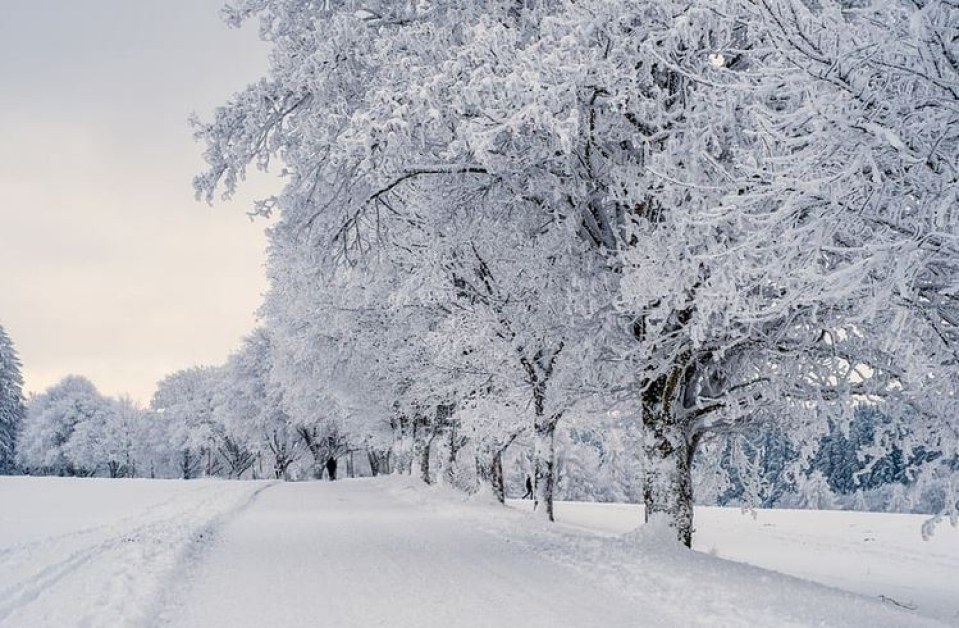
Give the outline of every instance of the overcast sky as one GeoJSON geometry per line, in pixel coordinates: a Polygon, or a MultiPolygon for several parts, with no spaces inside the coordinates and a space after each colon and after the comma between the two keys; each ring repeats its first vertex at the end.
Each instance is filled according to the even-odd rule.
{"type": "Polygon", "coordinates": [[[235,201],[210,207],[193,200],[191,178],[202,167],[201,146],[194,144],[186,121],[192,111],[205,115],[264,71],[267,53],[252,27],[240,32],[226,27],[217,18],[221,0],[0,0],[0,320],[19,349],[28,391],[40,391],[69,373],[85,374],[106,394],[128,393],[146,403],[157,380],[169,372],[192,365],[220,363],[255,323],[254,312],[265,289],[263,222],[251,223],[245,214],[253,197],[265,195],[275,180],[263,177],[235,201]]]}

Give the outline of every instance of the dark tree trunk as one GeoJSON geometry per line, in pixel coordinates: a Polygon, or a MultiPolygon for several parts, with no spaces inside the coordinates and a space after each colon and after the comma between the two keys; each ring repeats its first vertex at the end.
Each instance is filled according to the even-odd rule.
{"type": "Polygon", "coordinates": [[[304,428],[299,428],[298,432],[313,457],[312,476],[314,480],[318,480],[322,479],[327,456],[320,440],[312,429],[304,428]]]}
{"type": "Polygon", "coordinates": [[[418,462],[420,479],[427,484],[432,484],[430,464],[430,455],[431,445],[433,441],[432,435],[430,438],[419,439],[415,447],[416,451],[415,456],[418,462]]]}
{"type": "Polygon", "coordinates": [[[328,476],[329,481],[336,481],[338,463],[337,459],[331,456],[326,460],[325,466],[328,476]]]}
{"type": "Polygon", "coordinates": [[[380,466],[379,457],[371,448],[367,448],[367,456],[369,463],[371,474],[374,477],[378,476],[380,472],[380,466]]]}
{"type": "Polygon", "coordinates": [[[490,485],[494,495],[501,504],[505,504],[505,484],[503,468],[503,456],[505,447],[496,451],[493,456],[490,466],[489,477],[490,485]]]}
{"type": "Polygon", "coordinates": [[[534,426],[534,509],[550,521],[554,521],[555,457],[555,431],[559,416],[536,422],[534,426]]]}
{"type": "Polygon", "coordinates": [[[183,479],[187,480],[195,478],[199,469],[199,459],[195,456],[191,450],[187,448],[182,450],[180,465],[181,474],[183,479]]]}
{"type": "Polygon", "coordinates": [[[508,444],[505,446],[496,446],[491,455],[487,455],[488,451],[481,453],[478,451],[475,458],[477,480],[481,484],[488,484],[495,498],[501,503],[505,504],[505,485],[503,469],[503,456],[508,444]]]}
{"type": "Polygon", "coordinates": [[[643,446],[646,464],[643,490],[644,494],[645,516],[647,522],[656,517],[664,517],[669,527],[675,531],[676,538],[687,547],[691,547],[693,529],[693,488],[691,468],[697,440],[687,434],[687,427],[681,416],[677,416],[677,407],[681,403],[686,366],[675,366],[670,373],[661,376],[647,387],[643,394],[643,423],[644,433],[643,446]]]}
{"type": "Polygon", "coordinates": [[[446,467],[444,471],[446,483],[451,486],[454,486],[456,477],[456,460],[459,452],[466,440],[458,436],[455,423],[449,429],[448,455],[446,463],[446,467]]]}
{"type": "Polygon", "coordinates": [[[289,467],[293,464],[294,458],[286,441],[281,440],[275,433],[269,442],[270,449],[273,455],[273,469],[275,479],[289,481],[289,467]]]}
{"type": "Polygon", "coordinates": [[[645,449],[646,467],[644,485],[644,502],[647,522],[656,515],[665,516],[669,526],[675,530],[677,539],[687,547],[691,546],[693,527],[693,488],[691,470],[692,450],[681,431],[669,429],[669,423],[652,428],[647,425],[645,449]]]}
{"type": "Polygon", "coordinates": [[[555,430],[563,412],[546,416],[547,386],[551,378],[558,358],[564,347],[564,343],[560,342],[555,350],[548,354],[541,348],[530,361],[524,357],[520,359],[527,373],[529,383],[532,389],[533,404],[535,416],[534,423],[534,510],[550,521],[554,521],[555,457],[555,430]]]}

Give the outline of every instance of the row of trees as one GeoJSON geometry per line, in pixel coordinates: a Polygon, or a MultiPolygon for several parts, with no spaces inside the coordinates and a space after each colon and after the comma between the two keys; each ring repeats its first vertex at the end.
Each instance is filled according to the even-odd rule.
{"type": "Polygon", "coordinates": [[[271,477],[289,479],[300,477],[322,477],[324,472],[334,480],[338,458],[350,453],[334,425],[321,417],[310,423],[292,423],[266,387],[263,365],[269,350],[265,335],[259,332],[246,339],[244,346],[223,366],[191,368],[171,374],[160,382],[148,408],[142,408],[127,397],[113,398],[102,395],[88,379],[70,375],[42,393],[31,397],[17,432],[15,461],[22,470],[36,474],[80,476],[195,478],[200,477],[271,477]]]}
{"type": "MultiPolygon", "coordinates": [[[[537,512],[551,519],[559,464],[573,477],[578,461],[555,444],[582,445],[598,434],[608,449],[610,482],[638,490],[649,516],[665,517],[682,543],[692,540],[693,468],[718,469],[744,488],[763,481],[750,444],[779,431],[797,448],[790,463],[810,470],[822,440],[864,403],[893,419],[873,425],[873,461],[896,448],[910,463],[910,478],[934,478],[943,492],[942,512],[956,515],[957,407],[957,191],[959,187],[959,8],[943,0],[867,0],[809,3],[798,0],[479,0],[472,2],[239,0],[225,15],[233,25],[257,18],[272,49],[270,72],[195,127],[210,168],[196,179],[197,193],[208,200],[233,193],[248,168],[278,166],[287,181],[282,192],[257,204],[255,214],[273,215],[268,265],[271,287],[261,311],[264,324],[223,367],[190,369],[161,381],[151,405],[155,465],[164,475],[243,474],[257,460],[277,477],[318,472],[346,449],[362,451],[372,472],[403,471],[504,497],[504,458],[526,457],[534,478],[537,512]]],[[[51,440],[38,450],[69,453],[74,448],[51,440]]],[[[23,428],[21,452],[30,451],[29,423],[23,428]]],[[[56,458],[86,470],[91,462],[56,458]]]]}
{"type": "MultiPolygon", "coordinates": [[[[268,169],[277,159],[288,182],[281,193],[258,204],[254,213],[279,217],[270,234],[270,290],[262,314],[271,339],[271,393],[294,423],[321,413],[370,450],[388,447],[397,469],[416,463],[423,479],[431,478],[431,449],[442,446],[453,470],[467,449],[473,474],[502,496],[504,452],[518,437],[530,441],[538,512],[552,519],[557,429],[620,427],[642,463],[642,490],[647,516],[664,516],[685,544],[692,538],[693,462],[698,451],[715,454],[730,437],[773,424],[808,443],[864,400],[909,423],[909,430],[885,424],[877,441],[939,452],[922,465],[947,476],[957,455],[957,192],[959,185],[959,60],[955,54],[959,8],[943,0],[873,0],[808,3],[801,0],[494,0],[433,2],[240,0],[225,12],[229,23],[260,19],[262,37],[272,45],[270,72],[195,127],[210,168],[196,179],[197,193],[208,200],[232,194],[250,166],[268,169]]],[[[956,494],[943,503],[955,515],[956,494]]]]}
{"type": "MultiPolygon", "coordinates": [[[[314,413],[323,420],[297,426],[281,408],[269,379],[269,338],[264,330],[257,330],[225,366],[188,369],[164,378],[149,409],[140,408],[128,399],[103,397],[86,378],[70,376],[30,400],[18,442],[20,468],[31,473],[75,476],[142,477],[306,478],[335,477],[337,459],[347,459],[347,473],[367,475],[389,470],[390,444],[358,450],[327,413],[314,413]]],[[[768,507],[849,508],[878,510],[934,512],[942,508],[943,486],[919,481],[923,463],[940,455],[926,450],[910,457],[894,444],[889,451],[875,438],[888,419],[869,405],[857,408],[851,426],[829,421],[829,431],[812,443],[813,457],[803,459],[798,452],[810,443],[797,442],[776,427],[725,439],[719,456],[700,455],[693,465],[701,503],[768,507]]],[[[642,501],[641,469],[622,430],[613,425],[558,429],[556,467],[557,495],[563,499],[631,502],[642,501]]],[[[433,470],[420,477],[474,490],[480,478],[455,462],[461,449],[473,454],[468,436],[448,431],[449,438],[432,445],[433,470]]],[[[518,497],[530,470],[528,439],[519,438],[510,449],[502,485],[518,497]]]]}
{"type": "MultiPolygon", "coordinates": [[[[327,412],[314,412],[312,420],[295,423],[283,409],[277,385],[271,379],[272,355],[269,334],[263,329],[254,332],[224,366],[188,369],[164,378],[149,409],[141,408],[127,398],[114,399],[101,395],[87,379],[72,375],[24,403],[19,359],[8,335],[0,328],[2,400],[3,474],[22,469],[37,474],[125,477],[318,477],[345,458],[349,474],[373,474],[389,470],[390,443],[384,441],[360,451],[327,412]]],[[[776,426],[725,439],[718,456],[700,455],[694,467],[700,503],[819,508],[841,507],[876,510],[934,512],[943,508],[944,488],[920,475],[924,462],[940,457],[938,452],[919,449],[908,456],[895,442],[889,447],[877,441],[881,426],[891,422],[871,405],[858,406],[851,425],[829,420],[829,431],[816,440],[811,458],[798,455],[809,443],[796,442],[776,426]]],[[[599,425],[559,430],[556,463],[557,495],[564,499],[633,502],[642,500],[642,470],[622,429],[611,423],[599,425]]],[[[429,482],[439,476],[458,486],[475,489],[477,478],[448,463],[462,449],[470,450],[467,436],[450,431],[450,440],[433,446],[433,458],[444,467],[426,476],[429,482]]],[[[512,448],[503,482],[515,496],[520,494],[530,471],[529,444],[522,436],[512,448]]]]}

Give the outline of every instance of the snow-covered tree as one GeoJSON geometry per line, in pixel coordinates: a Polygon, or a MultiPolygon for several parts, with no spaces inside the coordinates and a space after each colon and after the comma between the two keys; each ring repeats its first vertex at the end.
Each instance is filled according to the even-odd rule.
{"type": "Polygon", "coordinates": [[[23,380],[21,372],[21,366],[18,355],[11,339],[4,328],[0,324],[0,475],[14,472],[16,468],[17,439],[25,413],[25,402],[23,392],[23,380]]]}
{"type": "MultiPolygon", "coordinates": [[[[579,403],[631,407],[631,434],[642,438],[646,516],[664,516],[684,544],[692,542],[692,459],[703,440],[770,424],[813,433],[864,396],[912,406],[925,427],[915,431],[917,441],[937,441],[955,458],[955,381],[955,204],[957,149],[954,41],[955,7],[939,2],[907,6],[885,0],[849,5],[786,0],[537,2],[485,1],[299,3],[286,0],[244,0],[226,13],[232,23],[259,17],[262,36],[273,45],[269,75],[236,96],[198,129],[210,168],[195,181],[200,196],[231,195],[250,164],[265,168],[279,156],[288,182],[282,194],[258,204],[257,213],[281,215],[271,234],[271,293],[266,319],[276,335],[287,386],[300,389],[286,403],[355,417],[359,398],[392,424],[397,444],[409,440],[424,465],[437,431],[436,408],[486,394],[528,393],[540,511],[551,515],[555,426],[579,403]]],[[[491,436],[508,436],[512,429],[490,420],[491,436]]]]}
{"type": "Polygon", "coordinates": [[[135,434],[132,444],[133,474],[138,477],[157,478],[179,478],[183,476],[183,452],[171,438],[170,427],[159,414],[150,408],[137,407],[127,407],[131,413],[137,415],[135,434]]]}
{"type": "Polygon", "coordinates": [[[190,479],[200,475],[213,476],[221,471],[220,446],[226,446],[223,436],[224,429],[214,418],[217,399],[223,380],[223,369],[219,367],[195,367],[173,373],[159,382],[150,406],[159,422],[164,426],[166,437],[177,452],[177,465],[180,477],[190,479]]]}
{"type": "Polygon", "coordinates": [[[256,455],[267,460],[272,468],[270,472],[276,479],[290,479],[290,468],[296,460],[303,445],[283,407],[281,393],[272,382],[272,352],[270,334],[264,329],[257,329],[244,340],[241,349],[232,355],[226,364],[225,383],[215,415],[235,441],[256,455]]]}
{"type": "Polygon", "coordinates": [[[23,467],[33,472],[75,476],[86,476],[96,474],[98,465],[107,461],[90,453],[97,447],[101,429],[108,421],[113,409],[109,400],[101,395],[90,381],[80,376],[68,376],[42,393],[33,397],[29,401],[18,448],[18,460],[23,467]]]}
{"type": "MultiPolygon", "coordinates": [[[[876,256],[891,255],[888,272],[877,276],[881,301],[868,301],[856,330],[875,345],[875,358],[863,361],[892,383],[877,398],[887,415],[908,418],[910,435],[903,437],[901,427],[892,422],[885,426],[893,442],[910,456],[932,447],[944,455],[925,466],[934,475],[954,473],[959,431],[955,408],[957,322],[956,277],[956,191],[959,186],[959,136],[952,132],[959,120],[959,68],[955,48],[959,8],[948,2],[899,3],[888,0],[810,5],[794,0],[776,0],[752,5],[784,59],[785,81],[799,77],[811,83],[807,93],[816,94],[814,107],[806,108],[812,122],[827,134],[819,154],[831,155],[832,173],[843,186],[842,207],[861,216],[843,245],[849,248],[864,247],[876,256]]],[[[953,521],[959,521],[959,503],[944,504],[953,521]]]]}
{"type": "MultiPolygon", "coordinates": [[[[100,411],[77,423],[72,435],[64,447],[67,456],[78,468],[89,469],[96,473],[102,471],[112,478],[136,476],[138,463],[137,453],[143,451],[142,439],[146,436],[146,414],[129,396],[116,399],[103,398],[104,405],[100,411]]],[[[162,443],[149,442],[149,449],[162,448],[162,443]]]]}

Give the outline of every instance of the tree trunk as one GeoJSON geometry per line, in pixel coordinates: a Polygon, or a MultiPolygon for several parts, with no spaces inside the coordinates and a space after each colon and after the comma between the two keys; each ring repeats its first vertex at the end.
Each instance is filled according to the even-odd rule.
{"type": "Polygon", "coordinates": [[[320,450],[315,450],[312,452],[314,461],[313,465],[312,474],[314,480],[320,480],[323,478],[325,458],[320,450]]]}
{"type": "Polygon", "coordinates": [[[367,455],[372,476],[387,475],[391,474],[391,468],[390,461],[391,453],[390,449],[379,450],[372,448],[367,448],[367,455]]]}
{"type": "Polygon", "coordinates": [[[286,446],[276,441],[271,444],[274,460],[273,466],[275,479],[289,481],[289,468],[293,462],[293,458],[286,446]]]}
{"type": "Polygon", "coordinates": [[[313,457],[312,474],[314,480],[318,480],[322,479],[327,456],[317,435],[310,429],[302,427],[298,429],[299,434],[313,457]]]}
{"type": "Polygon", "coordinates": [[[483,453],[477,452],[475,457],[476,471],[476,477],[479,489],[484,483],[489,486],[494,496],[500,503],[505,504],[505,486],[502,459],[506,447],[496,448],[492,454],[488,456],[485,449],[483,453]]]}
{"type": "Polygon", "coordinates": [[[550,521],[554,521],[555,453],[555,431],[559,416],[537,422],[534,426],[534,510],[550,521]]]}
{"type": "Polygon", "coordinates": [[[198,461],[190,450],[191,449],[185,448],[182,452],[180,464],[182,479],[186,480],[193,479],[197,473],[198,461]]]}
{"type": "Polygon", "coordinates": [[[433,436],[427,439],[423,438],[417,440],[414,447],[415,451],[415,457],[418,463],[420,479],[427,484],[432,484],[430,468],[430,453],[433,436]]]}
{"type": "Polygon", "coordinates": [[[693,527],[693,489],[691,469],[694,447],[688,441],[683,431],[674,418],[656,410],[652,410],[644,414],[645,439],[643,444],[646,461],[644,484],[644,498],[646,523],[656,517],[665,517],[668,526],[674,530],[677,539],[687,547],[691,546],[693,527]]]}
{"type": "Polygon", "coordinates": [[[289,481],[288,468],[290,464],[289,460],[283,457],[277,457],[274,461],[274,477],[278,480],[289,481]]]}
{"type": "Polygon", "coordinates": [[[503,455],[506,448],[500,448],[494,454],[490,465],[489,474],[489,481],[494,495],[501,504],[505,504],[505,485],[503,467],[503,455]]]}
{"type": "Polygon", "coordinates": [[[456,474],[456,470],[455,466],[459,448],[455,425],[452,425],[449,431],[449,444],[446,468],[444,470],[444,475],[446,483],[450,486],[455,486],[456,474]]]}
{"type": "Polygon", "coordinates": [[[564,343],[560,342],[554,351],[549,352],[541,348],[531,359],[520,357],[521,362],[527,373],[528,381],[531,386],[534,411],[534,510],[549,521],[554,521],[555,455],[555,430],[562,412],[546,416],[547,398],[547,386],[552,376],[557,359],[564,348],[564,343]]]}
{"type": "Polygon", "coordinates": [[[420,450],[419,460],[420,474],[422,481],[430,485],[432,482],[430,471],[430,444],[429,442],[420,450]]]}
{"type": "Polygon", "coordinates": [[[393,468],[394,473],[412,475],[413,451],[413,446],[405,436],[402,440],[395,443],[395,447],[392,453],[395,461],[393,468]]]}

